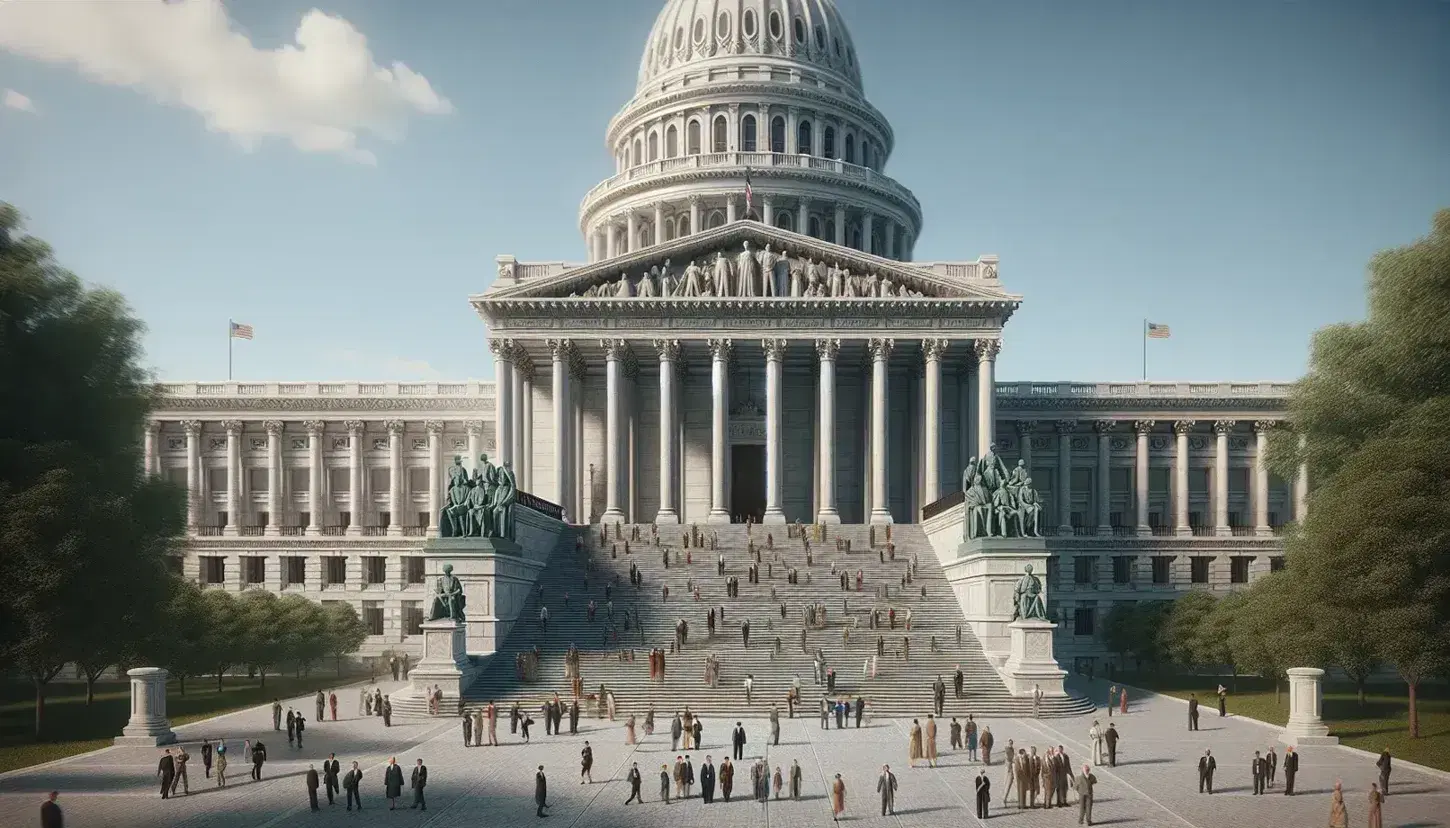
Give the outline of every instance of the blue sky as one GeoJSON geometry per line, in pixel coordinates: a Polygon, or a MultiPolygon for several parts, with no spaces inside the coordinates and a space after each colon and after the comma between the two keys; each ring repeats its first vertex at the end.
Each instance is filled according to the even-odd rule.
{"type": "MultiPolygon", "coordinates": [[[[224,379],[228,317],[254,325],[257,339],[235,346],[238,380],[490,378],[485,331],[465,299],[489,285],[498,253],[529,259],[582,259],[576,209],[584,191],[613,172],[602,131],[633,90],[643,43],[663,0],[364,0],[232,2],[226,9],[243,40],[215,49],[137,11],[101,56],[82,19],[7,18],[24,0],[0,6],[0,160],[0,199],[17,204],[66,265],[88,280],[122,290],[148,325],[148,360],[162,379],[224,379]],[[180,66],[228,66],[290,43],[313,7],[355,27],[378,65],[407,64],[390,88],[342,87],[329,122],[358,123],[357,137],[305,131],[311,113],[278,104],[286,89],[240,89],[254,77],[198,85],[164,75],[180,66]],[[77,71],[75,63],[147,72],[154,83],[139,89],[100,82],[77,71]],[[135,69],[123,61],[171,49],[180,56],[135,69]],[[197,99],[230,94],[229,107],[197,99]]],[[[1142,319],[1172,325],[1173,339],[1149,343],[1151,379],[1291,379],[1302,373],[1314,328],[1363,315],[1366,262],[1375,251],[1425,235],[1433,211],[1450,203],[1450,4],[1425,0],[1342,2],[978,2],[971,0],[837,0],[856,41],[870,100],[892,120],[898,143],[886,171],[916,192],[927,216],[917,259],[1000,257],[1003,282],[1026,299],[1008,327],[998,375],[1004,379],[1130,380],[1140,374],[1142,319]]]]}

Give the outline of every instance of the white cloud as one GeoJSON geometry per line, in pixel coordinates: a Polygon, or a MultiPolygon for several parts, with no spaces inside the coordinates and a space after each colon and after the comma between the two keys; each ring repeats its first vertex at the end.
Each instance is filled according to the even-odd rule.
{"type": "Polygon", "coordinates": [[[369,133],[390,141],[400,140],[409,115],[452,113],[452,103],[436,93],[426,78],[397,61],[384,68],[375,62],[365,36],[346,20],[312,9],[302,19],[291,42],[270,50],[257,48],[246,34],[236,30],[220,0],[189,0],[182,2],[95,0],[88,2],[0,2],[0,48],[33,60],[70,66],[97,83],[134,88],[163,103],[192,109],[203,116],[209,130],[228,135],[249,151],[267,137],[283,137],[303,152],[335,153],[358,163],[376,164],[374,153],[357,145],[360,133],[369,133]]]}
{"type": "Polygon", "coordinates": [[[346,366],[348,371],[366,372],[358,375],[363,379],[376,378],[386,381],[430,381],[440,379],[443,375],[427,361],[397,357],[389,357],[381,358],[355,350],[346,349],[333,352],[331,356],[334,361],[346,366]]]}
{"type": "Polygon", "coordinates": [[[35,114],[36,110],[33,101],[27,96],[13,89],[6,88],[0,95],[0,104],[6,108],[35,114]]]}

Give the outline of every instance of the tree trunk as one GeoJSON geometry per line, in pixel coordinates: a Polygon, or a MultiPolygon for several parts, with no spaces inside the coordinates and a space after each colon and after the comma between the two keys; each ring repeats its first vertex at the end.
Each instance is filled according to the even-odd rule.
{"type": "Polygon", "coordinates": [[[266,669],[261,667],[258,671],[260,676],[260,688],[265,688],[266,684],[266,669]]]}
{"type": "Polygon", "coordinates": [[[341,677],[343,674],[343,656],[340,654],[336,656],[336,667],[338,676],[341,677]]]}
{"type": "Polygon", "coordinates": [[[223,677],[224,671],[223,669],[219,669],[216,674],[217,681],[216,686],[217,692],[221,693],[223,689],[223,677]]]}
{"type": "Polygon", "coordinates": [[[93,704],[96,679],[88,671],[86,674],[86,704],[88,707],[93,704]]]}
{"type": "Polygon", "coordinates": [[[1408,693],[1408,704],[1409,734],[1412,739],[1418,739],[1420,736],[1417,695],[1418,685],[1417,681],[1407,681],[1408,693]]]}
{"type": "Polygon", "coordinates": [[[1232,665],[1231,668],[1230,692],[1236,694],[1237,692],[1236,686],[1237,674],[1237,670],[1236,665],[1232,665]]]}
{"type": "Polygon", "coordinates": [[[1363,677],[1356,680],[1357,694],[1357,699],[1359,707],[1363,708],[1366,704],[1366,681],[1363,677]]]}
{"type": "Polygon", "coordinates": [[[1274,693],[1274,700],[1276,709],[1279,705],[1281,700],[1281,684],[1276,674],[1272,678],[1274,693]]]}
{"type": "Polygon", "coordinates": [[[184,697],[186,694],[186,674],[182,671],[178,676],[179,694],[184,697]]]}
{"type": "Polygon", "coordinates": [[[46,681],[37,676],[32,676],[35,690],[35,707],[34,734],[37,739],[41,736],[44,717],[46,681]]]}

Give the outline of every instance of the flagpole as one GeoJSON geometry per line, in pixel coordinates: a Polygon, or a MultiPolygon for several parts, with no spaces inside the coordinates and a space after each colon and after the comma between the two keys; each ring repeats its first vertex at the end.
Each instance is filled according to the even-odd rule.
{"type": "Polygon", "coordinates": [[[232,327],[234,323],[230,318],[228,321],[228,381],[232,381],[233,369],[233,363],[232,354],[233,344],[232,327]]]}
{"type": "Polygon", "coordinates": [[[1142,378],[1145,383],[1147,379],[1146,363],[1148,330],[1148,320],[1144,317],[1142,331],[1142,378]]]}

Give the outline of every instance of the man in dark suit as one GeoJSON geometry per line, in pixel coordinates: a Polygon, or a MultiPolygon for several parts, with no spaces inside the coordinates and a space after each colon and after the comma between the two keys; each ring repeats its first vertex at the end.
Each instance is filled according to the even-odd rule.
{"type": "Polygon", "coordinates": [[[358,810],[362,810],[360,796],[360,781],[363,775],[358,763],[354,761],[350,770],[344,778],[342,783],[346,796],[347,810],[351,811],[355,800],[358,810]]]}
{"type": "Polygon", "coordinates": [[[542,818],[547,816],[544,811],[548,808],[547,801],[547,782],[544,770],[544,766],[540,765],[537,771],[535,780],[536,784],[535,789],[536,816],[542,818]]]}
{"type": "Polygon", "coordinates": [[[703,804],[712,804],[714,797],[714,792],[716,781],[716,770],[712,762],[712,757],[707,755],[705,762],[700,771],[699,776],[703,804]]]}
{"type": "Polygon", "coordinates": [[[641,793],[642,779],[637,763],[633,763],[632,768],[626,776],[631,788],[630,797],[626,800],[625,805],[637,801],[642,804],[643,801],[641,793]]]}
{"type": "Polygon", "coordinates": [[[175,762],[169,747],[159,761],[157,775],[161,781],[161,799],[169,798],[170,791],[175,779],[175,762]]]}
{"type": "Polygon", "coordinates": [[[954,676],[954,689],[955,697],[959,699],[963,696],[964,682],[964,674],[959,666],[955,669],[954,676]]]}
{"type": "Polygon", "coordinates": [[[985,820],[989,817],[988,813],[990,798],[990,782],[984,769],[975,780],[977,818],[985,820]]]}
{"type": "Polygon", "coordinates": [[[741,723],[737,721],[737,725],[732,734],[732,742],[733,750],[732,757],[735,761],[739,761],[743,760],[743,751],[747,740],[745,732],[741,723]]]}
{"type": "Polygon", "coordinates": [[[1294,789],[1295,779],[1299,766],[1299,754],[1291,747],[1286,749],[1283,762],[1285,777],[1285,795],[1294,795],[1294,789]]]}
{"type": "Polygon", "coordinates": [[[864,710],[865,702],[863,697],[857,695],[854,705],[854,716],[855,726],[858,730],[860,728],[864,710]]]}
{"type": "Polygon", "coordinates": [[[1260,795],[1264,792],[1266,773],[1266,764],[1264,759],[1262,759],[1260,752],[1255,751],[1251,764],[1251,771],[1253,779],[1253,795],[1260,795]]]}
{"type": "Polygon", "coordinates": [[[323,774],[323,783],[330,806],[335,804],[335,795],[339,788],[340,766],[333,753],[324,761],[323,774]]]}
{"type": "Polygon", "coordinates": [[[58,792],[51,791],[47,800],[43,803],[40,810],[41,820],[41,828],[63,828],[64,824],[62,811],[57,802],[58,792]]]}
{"type": "Polygon", "coordinates": [[[209,741],[204,739],[201,749],[201,753],[205,777],[209,779],[211,776],[211,772],[213,761],[213,747],[209,741]]]}
{"type": "Polygon", "coordinates": [[[320,784],[319,775],[315,768],[310,765],[305,775],[305,783],[308,794],[310,809],[315,812],[319,810],[318,793],[318,789],[320,784]]]}
{"type": "Polygon", "coordinates": [[[253,744],[251,758],[253,768],[251,772],[251,778],[255,781],[261,782],[262,778],[262,767],[267,758],[267,752],[264,744],[259,740],[253,744]]]}
{"type": "Polygon", "coordinates": [[[1199,729],[1198,725],[1199,717],[1199,703],[1195,694],[1191,694],[1188,704],[1188,730],[1195,731],[1199,729]]]}
{"type": "Polygon", "coordinates": [[[1108,751],[1109,767],[1116,767],[1116,747],[1119,739],[1119,735],[1114,726],[1116,725],[1110,724],[1104,735],[1104,739],[1108,751]]]}
{"type": "Polygon", "coordinates": [[[295,726],[296,748],[303,749],[303,737],[305,729],[305,717],[299,713],[295,719],[295,726]]]}
{"type": "Polygon", "coordinates": [[[1204,755],[1200,759],[1198,764],[1199,786],[1199,792],[1213,794],[1213,776],[1216,769],[1216,759],[1211,755],[1211,751],[1206,750],[1204,755]]]}
{"type": "Polygon", "coordinates": [[[1278,757],[1272,746],[1267,750],[1266,757],[1266,787],[1272,788],[1275,780],[1278,764],[1278,757]]]}
{"type": "Polygon", "coordinates": [[[428,770],[420,757],[411,773],[411,785],[413,792],[413,802],[410,808],[426,811],[426,804],[424,793],[428,777],[428,770]]]}

